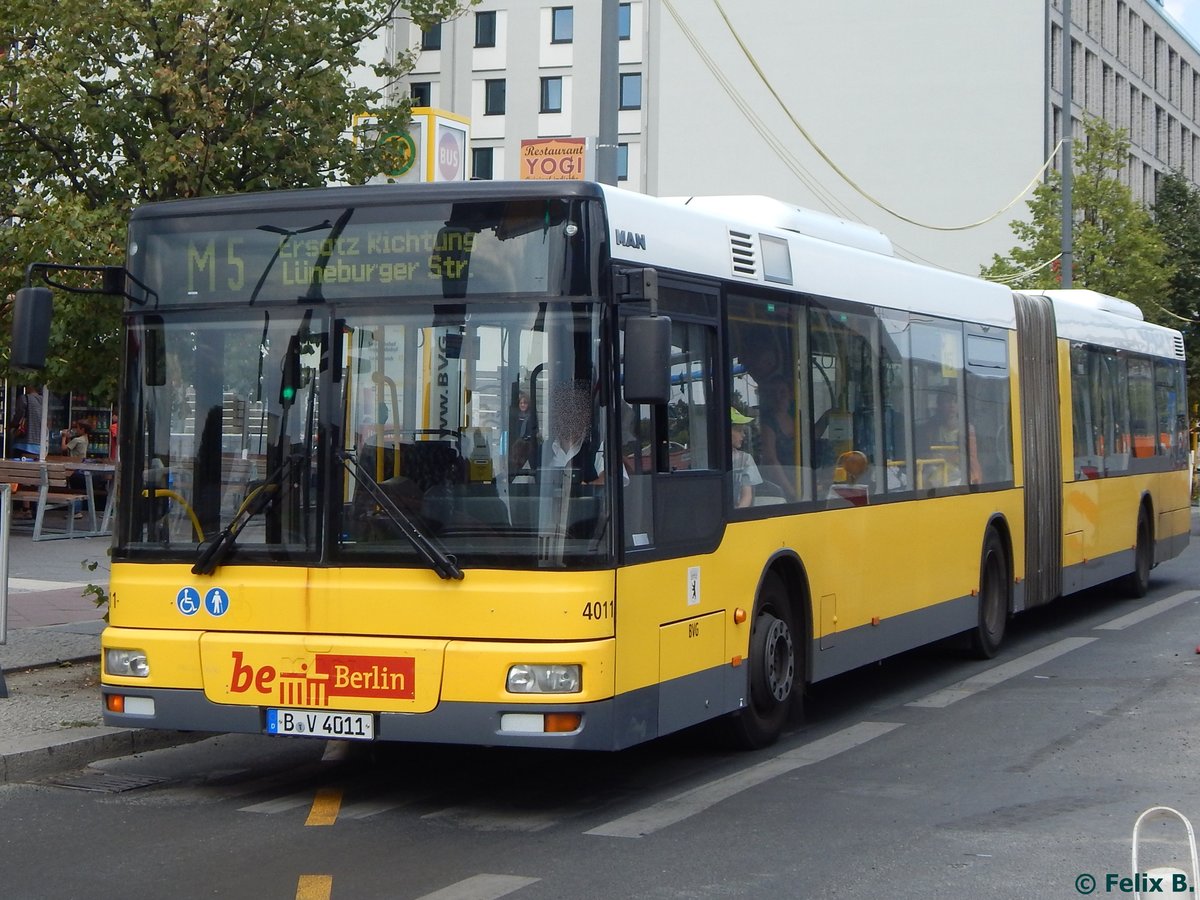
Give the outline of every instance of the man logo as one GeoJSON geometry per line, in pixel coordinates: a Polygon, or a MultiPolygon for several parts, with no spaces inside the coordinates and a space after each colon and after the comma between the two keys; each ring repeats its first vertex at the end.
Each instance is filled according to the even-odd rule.
{"type": "Polygon", "coordinates": [[[616,244],[635,249],[646,250],[646,242],[644,234],[618,229],[616,232],[616,244]]]}

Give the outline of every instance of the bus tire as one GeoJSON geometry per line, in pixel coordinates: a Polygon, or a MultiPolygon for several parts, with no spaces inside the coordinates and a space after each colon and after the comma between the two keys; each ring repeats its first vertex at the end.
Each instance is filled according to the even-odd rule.
{"type": "Polygon", "coordinates": [[[797,640],[792,609],[784,582],[777,573],[771,572],[764,579],[756,605],[749,645],[749,664],[746,706],[731,715],[729,720],[731,736],[735,745],[743,749],[759,749],[775,742],[782,732],[795,705],[799,705],[804,673],[802,646],[797,640]]]}
{"type": "Polygon", "coordinates": [[[1148,515],[1144,505],[1139,510],[1137,526],[1134,565],[1134,570],[1123,578],[1122,583],[1124,593],[1133,598],[1138,599],[1145,597],[1149,590],[1150,572],[1153,566],[1153,536],[1148,515]]]}
{"type": "Polygon", "coordinates": [[[974,656],[981,659],[992,659],[996,654],[1004,638],[1010,606],[1011,589],[1006,551],[1002,540],[994,529],[989,528],[984,543],[981,558],[977,624],[971,633],[971,649],[974,656]]]}

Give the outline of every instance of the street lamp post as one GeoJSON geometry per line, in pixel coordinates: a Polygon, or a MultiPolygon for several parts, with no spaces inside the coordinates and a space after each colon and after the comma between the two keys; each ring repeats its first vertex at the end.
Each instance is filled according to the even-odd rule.
{"type": "Polygon", "coordinates": [[[596,177],[600,183],[617,185],[619,47],[618,28],[619,0],[602,0],[601,9],[599,112],[598,138],[596,148],[596,177]]]}

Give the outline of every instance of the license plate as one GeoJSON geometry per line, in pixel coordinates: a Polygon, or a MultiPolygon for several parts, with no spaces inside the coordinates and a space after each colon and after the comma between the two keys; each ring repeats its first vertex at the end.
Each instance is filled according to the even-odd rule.
{"type": "Polygon", "coordinates": [[[266,711],[266,733],[276,735],[286,735],[349,740],[374,740],[374,719],[373,714],[324,710],[271,708],[266,711]]]}

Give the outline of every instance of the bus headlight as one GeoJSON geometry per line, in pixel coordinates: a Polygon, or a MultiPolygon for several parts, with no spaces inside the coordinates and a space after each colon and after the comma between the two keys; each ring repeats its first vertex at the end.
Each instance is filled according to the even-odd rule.
{"type": "Polygon", "coordinates": [[[144,678],[148,677],[150,669],[145,651],[134,649],[106,649],[105,654],[105,670],[106,674],[117,676],[144,678]]]}
{"type": "Polygon", "coordinates": [[[577,664],[518,664],[509,669],[506,681],[506,690],[512,693],[578,693],[581,689],[581,666],[577,664]]]}

